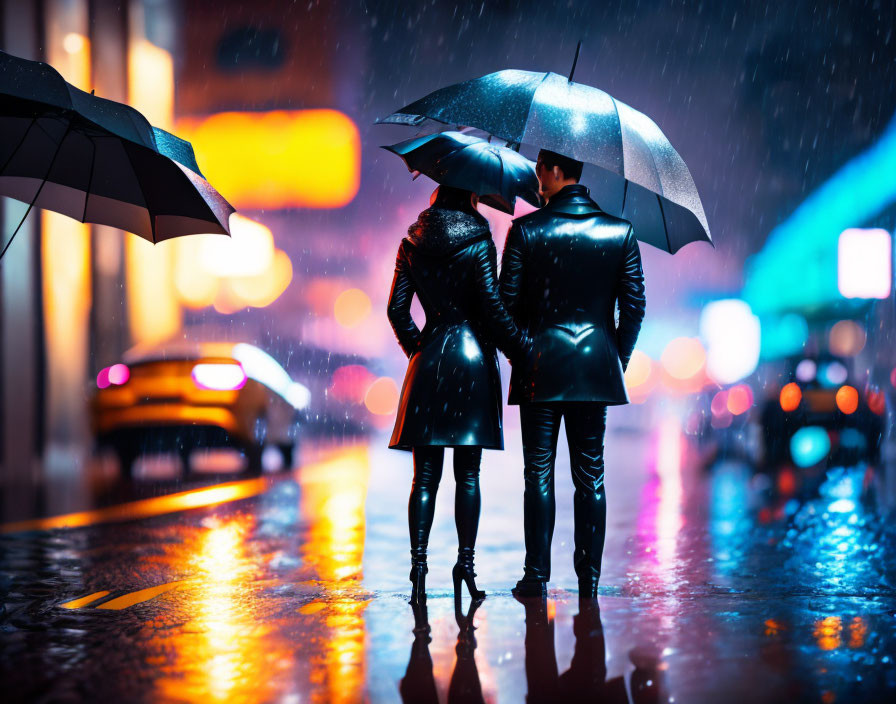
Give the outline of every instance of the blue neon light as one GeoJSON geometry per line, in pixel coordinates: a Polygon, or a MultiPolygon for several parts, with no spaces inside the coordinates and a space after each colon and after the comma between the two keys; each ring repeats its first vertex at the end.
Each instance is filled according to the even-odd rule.
{"type": "Polygon", "coordinates": [[[830,449],[830,440],[827,432],[824,428],[817,426],[808,426],[799,429],[790,439],[790,450],[794,463],[800,467],[809,467],[819,462],[826,457],[830,449]]]}
{"type": "Polygon", "coordinates": [[[896,118],[894,118],[876,143],[864,152],[853,158],[802,203],[791,216],[772,231],[763,249],[747,262],[743,297],[757,315],[801,308],[810,308],[845,301],[839,294],[837,279],[837,244],[840,233],[847,228],[860,226],[896,200],[896,118]]]}

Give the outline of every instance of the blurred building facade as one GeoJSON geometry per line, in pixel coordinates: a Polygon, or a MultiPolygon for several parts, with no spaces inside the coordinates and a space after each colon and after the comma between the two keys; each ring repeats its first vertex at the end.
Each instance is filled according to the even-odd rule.
{"type": "MultiPolygon", "coordinates": [[[[233,242],[207,235],[153,245],[131,234],[102,226],[83,224],[51,212],[32,211],[3,260],[0,275],[0,365],[3,381],[0,408],[0,486],[35,483],[50,477],[81,472],[91,447],[87,409],[96,371],[118,361],[126,348],[216,328],[227,338],[240,314],[270,328],[272,319],[250,312],[274,303],[292,282],[292,258],[273,241],[288,233],[295,209],[333,209],[351,202],[360,185],[360,136],[347,112],[354,91],[353,50],[334,60],[340,27],[329,15],[326,3],[302,8],[273,1],[207,3],[191,0],[1,0],[0,48],[18,56],[50,63],[74,86],[136,107],[154,124],[194,140],[200,168],[244,216],[235,221],[233,242]],[[263,173],[261,158],[279,150],[285,167],[272,175],[263,173]],[[302,164],[319,162],[314,179],[302,178],[302,164]],[[273,201],[259,201],[258,194],[274,195],[273,201]],[[244,253],[261,254],[248,264],[244,253]]],[[[13,231],[28,205],[0,197],[0,218],[5,236],[13,231]]],[[[292,297],[292,308],[312,309],[314,303],[292,297]]]]}

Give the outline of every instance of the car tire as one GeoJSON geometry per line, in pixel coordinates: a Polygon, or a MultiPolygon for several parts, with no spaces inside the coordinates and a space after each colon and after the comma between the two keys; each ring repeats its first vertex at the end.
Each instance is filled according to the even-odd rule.
{"type": "Polygon", "coordinates": [[[193,448],[188,446],[183,446],[178,449],[178,455],[182,463],[183,470],[183,474],[186,478],[191,472],[191,466],[190,459],[193,448]]]}
{"type": "Polygon", "coordinates": [[[290,443],[283,443],[278,445],[278,448],[281,454],[283,462],[282,469],[283,472],[288,472],[292,469],[294,458],[294,444],[290,443]]]}
{"type": "Polygon", "coordinates": [[[134,465],[137,458],[137,454],[134,450],[125,448],[118,448],[117,453],[120,469],[121,477],[129,480],[133,478],[134,465]]]}
{"type": "Polygon", "coordinates": [[[261,476],[263,469],[262,458],[264,447],[262,444],[253,444],[244,448],[244,453],[247,460],[246,473],[250,476],[261,476]]]}

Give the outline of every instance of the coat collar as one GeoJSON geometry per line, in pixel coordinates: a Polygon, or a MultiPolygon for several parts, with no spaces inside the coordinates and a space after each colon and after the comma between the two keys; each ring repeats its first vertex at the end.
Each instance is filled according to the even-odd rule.
{"type": "Polygon", "coordinates": [[[542,210],[569,215],[578,216],[592,215],[603,212],[600,208],[590,197],[588,188],[580,184],[572,184],[564,187],[552,197],[542,210]]]}

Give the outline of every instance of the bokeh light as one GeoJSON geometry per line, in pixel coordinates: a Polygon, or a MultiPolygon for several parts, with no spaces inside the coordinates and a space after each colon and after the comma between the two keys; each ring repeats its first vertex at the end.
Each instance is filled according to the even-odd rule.
{"type": "Polygon", "coordinates": [[[796,410],[798,408],[802,398],[802,392],[798,384],[792,382],[785,385],[781,390],[779,399],[781,407],[784,411],[789,412],[796,410]]]}
{"type": "Polygon", "coordinates": [[[721,413],[712,415],[711,420],[711,426],[716,429],[723,429],[728,427],[732,424],[734,416],[726,409],[723,409],[721,413]]]}
{"type": "Polygon", "coordinates": [[[798,380],[804,382],[809,382],[815,379],[817,371],[817,365],[815,361],[811,359],[802,359],[797,365],[795,371],[795,375],[798,380]]]}
{"type": "Polygon", "coordinates": [[[730,389],[727,396],[727,410],[734,415],[740,415],[746,412],[752,407],[754,398],[752,390],[747,384],[741,384],[730,389]]]}
{"type": "Polygon", "coordinates": [[[830,439],[826,430],[818,426],[807,426],[797,430],[791,438],[790,443],[791,456],[796,464],[801,467],[808,467],[816,464],[826,457],[830,449],[830,439]]]}
{"type": "Polygon", "coordinates": [[[178,298],[183,305],[193,309],[199,309],[212,305],[215,299],[219,285],[219,278],[196,263],[202,258],[203,240],[202,236],[181,237],[172,243],[176,249],[174,272],[174,282],[178,298]]]}
{"type": "Polygon", "coordinates": [[[819,375],[819,381],[825,386],[830,388],[838,386],[848,379],[848,370],[843,364],[837,361],[833,361],[823,366],[819,375]]]}
{"type": "Polygon", "coordinates": [[[739,299],[728,299],[713,302],[705,306],[700,316],[700,333],[707,346],[706,360],[707,372],[711,378],[722,384],[734,383],[753,372],[758,364],[760,352],[760,322],[745,302],[739,299]]]}
{"type": "Polygon", "coordinates": [[[130,375],[129,369],[125,364],[118,363],[110,367],[108,371],[108,379],[111,384],[116,385],[121,385],[126,383],[129,379],[130,375]]]}
{"type": "Polygon", "coordinates": [[[293,207],[332,208],[345,206],[355,197],[360,184],[360,135],[353,121],[345,114],[330,108],[291,111],[249,112],[222,112],[206,117],[180,119],[177,124],[177,134],[191,142],[204,174],[235,207],[247,209],[273,209],[293,207]]]}
{"type": "Polygon", "coordinates": [[[626,386],[629,390],[633,390],[646,384],[650,376],[652,368],[652,361],[648,355],[641,351],[636,349],[632,354],[625,372],[625,380],[626,386]]]}
{"type": "Polygon", "coordinates": [[[334,315],[338,323],[344,327],[349,328],[355,327],[366,319],[371,310],[371,300],[361,289],[352,288],[342,292],[336,299],[334,303],[334,315]]]}
{"type": "Polygon", "coordinates": [[[368,410],[375,415],[386,416],[394,414],[397,409],[399,397],[399,392],[395,381],[389,377],[379,377],[369,388],[365,396],[365,404],[368,410]]]}
{"type": "Polygon", "coordinates": [[[838,289],[841,295],[847,298],[868,298],[885,299],[890,295],[892,284],[892,237],[887,230],[880,228],[867,229],[849,228],[841,233],[838,240],[838,289]]]}
{"type": "Polygon", "coordinates": [[[97,388],[104,389],[114,385],[123,385],[130,379],[130,370],[126,365],[119,363],[103,369],[98,373],[96,380],[97,388]]]}
{"type": "Polygon", "coordinates": [[[328,392],[334,399],[354,403],[362,403],[368,390],[376,379],[375,375],[362,365],[346,365],[334,370],[328,392]]]}
{"type": "Polygon", "coordinates": [[[711,413],[715,416],[721,416],[727,413],[728,395],[728,390],[721,390],[714,395],[710,405],[711,413]]]}
{"type": "Polygon", "coordinates": [[[279,298],[292,281],[293,275],[292,263],[288,255],[282,250],[275,250],[272,265],[270,269],[253,276],[244,276],[232,277],[226,282],[231,294],[239,300],[243,307],[248,306],[260,308],[269,305],[279,298]]]}
{"type": "Polygon", "coordinates": [[[207,272],[219,276],[249,276],[263,273],[269,269],[274,255],[274,239],[271,230],[264,225],[234,212],[229,218],[231,237],[216,235],[202,235],[202,245],[198,265],[207,272]]]}
{"type": "Polygon", "coordinates": [[[831,352],[840,356],[848,357],[856,355],[864,348],[866,341],[866,333],[862,326],[851,320],[841,320],[832,327],[829,334],[829,344],[831,352]]]}
{"type": "Polygon", "coordinates": [[[63,40],[63,47],[66,52],[70,54],[77,54],[85,50],[88,41],[86,37],[76,32],[71,32],[66,34],[63,40]]]}
{"type": "Polygon", "coordinates": [[[859,399],[857,390],[853,387],[848,385],[844,385],[839,388],[836,394],[836,403],[839,409],[845,414],[851,414],[857,411],[859,399]]]}
{"type": "Polygon", "coordinates": [[[666,347],[661,356],[661,363],[668,374],[676,380],[686,380],[695,377],[703,368],[706,361],[706,354],[702,344],[698,339],[694,338],[679,337],[671,341],[666,347]]]}
{"type": "Polygon", "coordinates": [[[886,410],[886,396],[883,391],[875,387],[869,387],[866,391],[866,402],[870,410],[877,415],[883,415],[886,410]]]}

